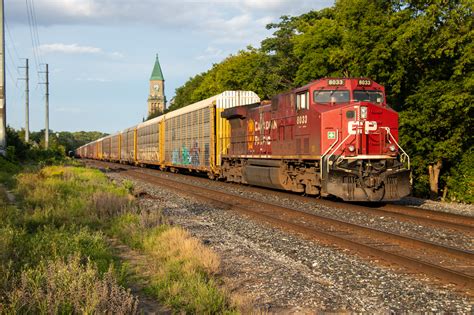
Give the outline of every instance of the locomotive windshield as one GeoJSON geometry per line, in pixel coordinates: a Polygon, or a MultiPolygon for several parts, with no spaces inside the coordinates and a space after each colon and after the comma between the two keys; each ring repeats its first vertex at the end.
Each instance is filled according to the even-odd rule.
{"type": "Polygon", "coordinates": [[[350,98],[350,95],[348,90],[316,90],[318,91],[314,91],[313,98],[314,102],[317,103],[344,103],[349,102],[350,98]]]}
{"type": "Polygon", "coordinates": [[[367,90],[355,90],[353,94],[353,97],[356,102],[360,102],[364,101],[379,104],[383,103],[383,93],[379,91],[367,90]]]}

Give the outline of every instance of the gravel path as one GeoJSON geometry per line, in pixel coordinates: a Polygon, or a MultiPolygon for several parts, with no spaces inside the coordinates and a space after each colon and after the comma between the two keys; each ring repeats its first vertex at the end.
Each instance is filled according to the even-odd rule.
{"type": "MultiPolygon", "coordinates": [[[[255,223],[229,211],[217,209],[166,189],[134,180],[136,190],[145,191],[157,199],[144,198],[140,200],[146,207],[163,209],[164,214],[175,224],[183,226],[219,254],[222,260],[222,268],[221,275],[224,280],[224,285],[237,295],[246,295],[251,297],[254,310],[276,312],[348,311],[356,312],[385,313],[392,311],[399,312],[450,312],[467,314],[472,312],[471,300],[454,292],[447,286],[432,286],[427,281],[415,280],[408,276],[379,267],[342,251],[307,241],[273,228],[255,223]]],[[[121,173],[112,173],[108,176],[119,181],[125,177],[121,173]]],[[[232,190],[242,190],[243,186],[230,185],[232,190]]],[[[212,185],[217,183],[207,181],[212,185]]]]}

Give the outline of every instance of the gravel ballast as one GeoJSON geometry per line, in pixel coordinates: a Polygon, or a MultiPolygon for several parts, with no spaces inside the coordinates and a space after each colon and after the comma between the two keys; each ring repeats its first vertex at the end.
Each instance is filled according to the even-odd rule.
{"type": "MultiPolygon", "coordinates": [[[[380,267],[342,250],[320,245],[315,242],[307,241],[274,228],[254,222],[227,210],[217,209],[170,190],[128,178],[133,181],[137,191],[145,191],[154,198],[139,198],[142,205],[152,209],[159,209],[175,224],[181,225],[219,254],[222,260],[221,273],[225,286],[234,293],[251,297],[254,309],[275,312],[345,311],[379,313],[396,312],[443,312],[468,313],[472,311],[470,299],[457,293],[447,286],[435,285],[380,267]]],[[[236,193],[247,193],[244,186],[227,185],[226,191],[231,190],[236,193]]],[[[127,177],[119,173],[108,172],[108,176],[118,181],[127,177]]],[[[213,189],[223,183],[208,182],[213,189]]],[[[267,196],[256,196],[256,198],[273,198],[270,191],[267,196]]],[[[155,172],[161,176],[172,176],[172,174],[155,172]]],[[[200,180],[187,176],[187,182],[200,180]]],[[[284,205],[285,201],[279,197],[279,201],[284,205]]],[[[329,209],[325,211],[334,211],[338,209],[329,209]]]]}
{"type": "MultiPolygon", "coordinates": [[[[295,200],[291,194],[262,189],[257,189],[247,186],[213,181],[201,178],[173,174],[146,169],[140,171],[160,177],[171,178],[174,180],[203,186],[208,188],[244,196],[252,199],[268,202],[327,217],[369,227],[396,233],[406,236],[423,239],[436,243],[466,250],[474,251],[474,242],[472,242],[472,238],[464,233],[448,229],[436,228],[431,228],[411,222],[396,220],[389,216],[373,215],[369,216],[365,213],[352,209],[348,203],[347,209],[332,207],[317,203],[309,196],[306,201],[295,200]]],[[[451,208],[443,208],[444,212],[449,212],[451,208]]]]}

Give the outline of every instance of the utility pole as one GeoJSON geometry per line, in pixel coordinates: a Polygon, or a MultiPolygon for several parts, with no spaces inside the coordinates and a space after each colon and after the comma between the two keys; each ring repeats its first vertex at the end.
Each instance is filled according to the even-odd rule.
{"type": "Polygon", "coordinates": [[[40,73],[45,73],[45,82],[39,83],[41,84],[45,84],[45,149],[49,149],[49,71],[48,64],[45,64],[46,71],[40,73]]]}
{"type": "Polygon", "coordinates": [[[25,80],[25,142],[28,143],[29,141],[29,59],[27,58],[26,57],[25,62],[26,62],[25,67],[18,67],[21,68],[25,68],[25,78],[20,78],[20,80],[25,80]]]}
{"type": "Polygon", "coordinates": [[[0,0],[0,19],[1,17],[0,26],[0,88],[0,155],[5,155],[7,142],[6,135],[6,96],[5,89],[6,91],[5,80],[5,47],[4,12],[4,0],[0,0]]]}

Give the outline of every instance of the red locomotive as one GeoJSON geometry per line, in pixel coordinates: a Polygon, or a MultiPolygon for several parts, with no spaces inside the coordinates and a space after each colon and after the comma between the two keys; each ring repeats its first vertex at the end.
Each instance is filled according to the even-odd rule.
{"type": "Polygon", "coordinates": [[[231,126],[230,143],[222,156],[221,167],[221,176],[229,181],[323,196],[332,195],[348,201],[382,201],[397,200],[410,194],[410,162],[408,156],[398,143],[398,114],[387,106],[384,87],[369,79],[325,78],[277,96],[271,102],[253,104],[225,109],[221,115],[229,121],[231,126]]]}

